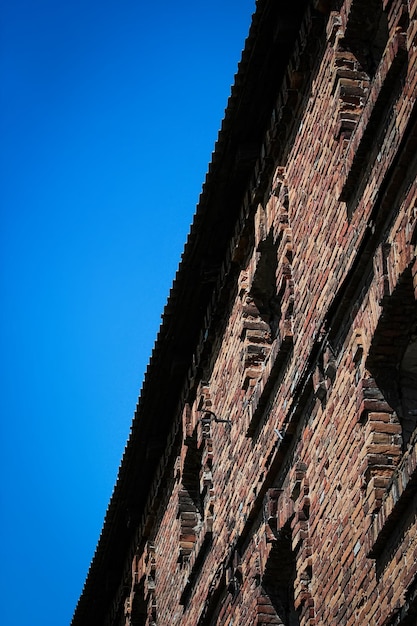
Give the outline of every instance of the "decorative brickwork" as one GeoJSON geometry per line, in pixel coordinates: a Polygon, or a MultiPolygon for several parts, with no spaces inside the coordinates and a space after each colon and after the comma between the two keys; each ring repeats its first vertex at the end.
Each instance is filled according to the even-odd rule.
{"type": "Polygon", "coordinates": [[[417,613],[417,0],[295,0],[291,3],[259,0],[197,211],[165,312],[100,540],[72,626],[265,626],[271,624],[286,626],[415,626],[417,613]]]}

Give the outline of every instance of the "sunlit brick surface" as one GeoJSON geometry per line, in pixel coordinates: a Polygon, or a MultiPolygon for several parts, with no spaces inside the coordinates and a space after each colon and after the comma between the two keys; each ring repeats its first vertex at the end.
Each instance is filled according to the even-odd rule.
{"type": "MultiPolygon", "coordinates": [[[[144,485],[135,475],[134,464],[123,463],[116,491],[135,505],[127,484],[146,491],[146,501],[135,512],[110,593],[100,599],[97,590],[110,562],[101,543],[103,565],[93,568],[73,624],[192,626],[299,625],[413,625],[417,623],[417,472],[416,468],[417,418],[417,182],[417,2],[396,0],[350,0],[336,2],[294,2],[294,9],[276,8],[273,2],[259,2],[231,101],[217,149],[227,156],[221,164],[214,153],[213,172],[242,172],[239,187],[222,181],[222,197],[233,218],[210,217],[198,212],[192,232],[197,238],[209,224],[211,238],[205,249],[193,238],[188,245],[196,256],[182,266],[183,292],[174,289],[165,317],[182,312],[175,297],[201,287],[200,311],[186,329],[179,323],[175,346],[190,345],[176,388],[154,469],[144,485]],[[235,122],[233,96],[245,112],[247,126],[255,117],[265,122],[254,143],[248,141],[249,130],[235,122]],[[244,87],[249,80],[255,90],[258,77],[268,88],[261,103],[244,87]],[[82,606],[98,601],[100,620],[82,606]],[[284,66],[270,59],[287,54],[284,66]],[[217,249],[216,232],[223,242],[221,257],[217,249]],[[229,219],[227,232],[220,219],[229,219]]],[[[163,362],[166,369],[150,370],[164,395],[164,372],[171,389],[175,362],[163,362]]],[[[220,178],[213,175],[204,192],[215,199],[220,178]]],[[[122,515],[122,497],[113,506],[122,515]]],[[[174,341],[171,334],[161,335],[160,341],[174,341]]]]}

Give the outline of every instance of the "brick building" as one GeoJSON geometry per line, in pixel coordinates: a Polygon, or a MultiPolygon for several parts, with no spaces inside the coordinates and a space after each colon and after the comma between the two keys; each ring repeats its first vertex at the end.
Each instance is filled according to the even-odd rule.
{"type": "Polygon", "coordinates": [[[417,0],[258,1],[193,224],[167,304],[100,539],[72,622],[73,626],[149,626],[342,625],[409,626],[417,624],[417,257],[417,0]]]}

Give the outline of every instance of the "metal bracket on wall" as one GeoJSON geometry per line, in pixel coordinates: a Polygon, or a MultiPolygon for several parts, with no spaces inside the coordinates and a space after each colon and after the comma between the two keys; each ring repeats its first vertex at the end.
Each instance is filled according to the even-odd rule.
{"type": "Polygon", "coordinates": [[[203,413],[203,415],[200,420],[200,421],[203,425],[205,424],[209,424],[213,421],[217,423],[222,423],[227,424],[227,427],[230,431],[232,423],[229,419],[222,419],[218,418],[214,412],[209,410],[205,410],[201,412],[203,413]]]}

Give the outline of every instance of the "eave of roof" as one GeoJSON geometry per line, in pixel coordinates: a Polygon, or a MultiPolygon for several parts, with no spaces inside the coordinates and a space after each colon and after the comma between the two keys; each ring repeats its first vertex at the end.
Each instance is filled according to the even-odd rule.
{"type": "Polygon", "coordinates": [[[134,527],[127,525],[126,510],[134,510],[136,519],[145,506],[153,475],[163,451],[182,387],[193,356],[202,322],[214,285],[204,276],[218,272],[234,227],[252,167],[258,155],[274,99],[279,88],[297,35],[299,22],[307,0],[295,0],[291,3],[281,3],[274,0],[258,0],[249,33],[228,102],[224,117],[200,197],[195,216],[162,318],[162,322],[145,376],[114,490],[106,514],[102,531],[72,622],[72,626],[102,624],[122,574],[127,551],[132,540],[134,527]],[[148,450],[151,441],[154,452],[148,450]]]}

